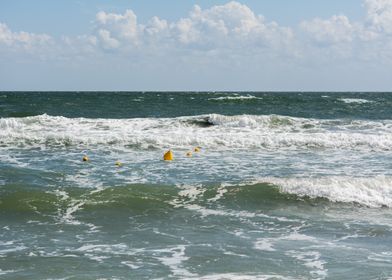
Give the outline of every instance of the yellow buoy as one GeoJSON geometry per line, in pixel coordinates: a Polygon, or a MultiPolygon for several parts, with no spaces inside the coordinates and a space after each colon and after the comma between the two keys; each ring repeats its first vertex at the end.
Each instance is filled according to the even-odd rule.
{"type": "Polygon", "coordinates": [[[200,152],[201,148],[202,147],[195,147],[194,150],[194,152],[200,152]]]}
{"type": "Polygon", "coordinates": [[[89,159],[86,155],[82,158],[83,162],[85,162],[89,161],[89,159]]]}
{"type": "Polygon", "coordinates": [[[119,161],[116,161],[115,164],[117,167],[121,167],[122,165],[123,164],[119,161]]]}
{"type": "Polygon", "coordinates": [[[192,152],[187,152],[186,155],[188,157],[192,157],[192,152]]]}
{"type": "Polygon", "coordinates": [[[163,159],[166,161],[172,161],[173,159],[173,154],[171,150],[168,151],[164,154],[163,159]]]}

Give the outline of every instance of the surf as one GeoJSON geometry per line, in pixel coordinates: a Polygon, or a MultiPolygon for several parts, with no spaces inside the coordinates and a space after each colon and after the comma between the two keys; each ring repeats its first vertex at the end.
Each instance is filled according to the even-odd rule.
{"type": "Polygon", "coordinates": [[[101,146],[106,147],[116,146],[142,148],[151,148],[160,149],[170,147],[183,149],[192,146],[200,146],[217,150],[238,149],[336,149],[378,151],[392,151],[392,121],[388,120],[373,121],[369,120],[333,119],[323,119],[301,118],[277,115],[237,115],[231,116],[215,114],[169,118],[98,119],[86,118],[69,118],[44,114],[38,116],[19,118],[0,118],[0,144],[6,147],[32,147],[36,146],[59,147],[67,147],[71,146],[84,148],[101,146]]]}

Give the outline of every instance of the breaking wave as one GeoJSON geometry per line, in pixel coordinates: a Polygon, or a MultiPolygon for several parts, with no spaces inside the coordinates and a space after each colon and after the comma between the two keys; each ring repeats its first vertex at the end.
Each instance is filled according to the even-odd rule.
{"type": "Polygon", "coordinates": [[[43,190],[18,186],[11,188],[0,188],[0,211],[6,212],[30,213],[30,215],[48,215],[56,218],[59,222],[72,223],[78,223],[77,216],[86,211],[95,211],[99,209],[126,211],[141,213],[148,211],[157,214],[178,209],[185,209],[198,212],[203,216],[215,215],[232,216],[240,215],[245,216],[259,215],[255,211],[269,205],[277,207],[300,203],[309,200],[317,202],[317,199],[323,199],[332,203],[346,203],[374,208],[385,207],[392,207],[392,177],[379,176],[370,178],[331,177],[317,178],[263,178],[257,181],[239,184],[195,185],[164,186],[158,185],[134,185],[111,187],[97,189],[83,188],[67,188],[48,190],[43,190]]]}
{"type": "Polygon", "coordinates": [[[190,186],[182,187],[181,196],[187,197],[189,202],[202,201],[206,201],[216,203],[234,203],[242,208],[251,205],[265,205],[270,203],[275,204],[281,202],[286,205],[289,201],[296,203],[300,200],[311,200],[324,199],[334,203],[350,203],[373,208],[386,207],[392,207],[392,177],[386,176],[382,176],[357,178],[340,176],[326,176],[317,178],[297,178],[293,177],[285,178],[268,177],[249,182],[238,184],[222,184],[218,187],[210,188],[206,188],[199,186],[190,186]]]}
{"type": "Polygon", "coordinates": [[[15,147],[42,145],[57,147],[76,146],[84,147],[117,145],[142,149],[171,147],[176,148],[184,148],[197,145],[207,148],[220,149],[252,149],[256,148],[269,149],[285,148],[308,149],[342,149],[391,151],[392,147],[392,121],[388,120],[373,121],[341,119],[329,120],[298,118],[275,115],[266,115],[262,116],[248,115],[226,116],[217,114],[172,118],[99,119],[77,118],[69,118],[57,116],[43,115],[20,118],[0,118],[0,145],[15,147]]]}
{"type": "Polygon", "coordinates": [[[311,199],[322,198],[327,199],[332,202],[355,203],[370,207],[392,207],[392,177],[381,176],[370,178],[362,178],[340,177],[334,176],[336,177],[306,178],[265,178],[258,181],[278,186],[281,192],[311,199]]]}
{"type": "Polygon", "coordinates": [[[257,97],[253,95],[247,94],[249,95],[243,95],[233,94],[235,95],[217,97],[212,98],[208,98],[208,100],[215,101],[243,101],[259,99],[260,100],[263,98],[261,97],[257,97]]]}
{"type": "Polygon", "coordinates": [[[374,101],[365,100],[367,99],[353,98],[341,98],[343,99],[338,99],[341,101],[347,104],[361,104],[370,103],[374,101]]]}

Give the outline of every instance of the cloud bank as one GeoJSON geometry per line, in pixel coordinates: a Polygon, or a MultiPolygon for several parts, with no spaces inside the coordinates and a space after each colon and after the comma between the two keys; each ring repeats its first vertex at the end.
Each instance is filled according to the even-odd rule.
{"type": "Polygon", "coordinates": [[[188,70],[195,65],[204,65],[205,69],[209,67],[218,70],[233,68],[258,70],[262,69],[262,65],[291,69],[308,68],[311,72],[314,66],[343,62],[355,63],[362,61],[391,65],[392,61],[392,0],[364,0],[363,4],[366,14],[362,21],[354,22],[344,14],[332,15],[328,18],[316,18],[304,20],[295,26],[283,26],[262,16],[257,14],[244,4],[234,1],[204,9],[196,5],[188,14],[179,20],[170,22],[155,16],[146,22],[139,22],[136,14],[131,9],[118,14],[102,11],[96,14],[93,24],[93,32],[75,37],[63,36],[57,40],[48,35],[13,31],[4,23],[0,23],[0,49],[3,55],[10,53],[21,53],[42,54],[38,57],[44,57],[43,52],[50,55],[53,60],[60,58],[64,60],[83,59],[88,60],[101,59],[107,62],[110,56],[112,60],[124,61],[127,66],[142,67],[147,71],[151,63],[158,67],[168,63],[180,65],[189,65],[188,70]]]}
{"type": "Polygon", "coordinates": [[[257,15],[247,6],[238,2],[234,1],[204,9],[196,5],[187,16],[174,22],[169,22],[156,16],[145,23],[139,23],[136,14],[131,10],[127,10],[122,14],[109,13],[102,11],[96,14],[94,24],[95,28],[93,34],[85,34],[75,38],[64,36],[61,41],[56,41],[48,35],[23,32],[14,32],[4,23],[0,23],[0,45],[4,47],[26,49],[53,44],[71,46],[75,49],[86,49],[87,45],[97,51],[144,52],[147,48],[156,50],[162,49],[185,50],[207,52],[213,50],[227,49],[240,51],[249,50],[262,52],[268,50],[276,53],[283,52],[287,54],[290,49],[293,55],[298,55],[298,50],[307,51],[306,47],[323,48],[335,45],[359,44],[368,45],[372,43],[376,46],[380,42],[390,44],[392,37],[392,0],[365,0],[366,17],[363,22],[352,22],[346,15],[334,15],[326,19],[316,18],[302,21],[298,26],[290,27],[282,26],[275,22],[266,20],[262,15],[257,15]]]}

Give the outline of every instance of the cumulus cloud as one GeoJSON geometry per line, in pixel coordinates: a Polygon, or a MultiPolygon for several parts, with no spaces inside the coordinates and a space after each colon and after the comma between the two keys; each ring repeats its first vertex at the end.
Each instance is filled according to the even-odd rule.
{"type": "Polygon", "coordinates": [[[57,52],[81,57],[86,54],[94,54],[117,53],[134,57],[152,56],[163,56],[169,54],[175,56],[207,55],[212,56],[222,55],[228,57],[230,56],[238,60],[242,57],[249,56],[260,59],[264,57],[305,58],[309,61],[314,56],[320,56],[320,49],[326,56],[337,54],[337,57],[346,56],[374,57],[371,52],[387,57],[391,56],[392,52],[389,47],[392,43],[392,0],[363,0],[366,16],[363,21],[356,22],[351,20],[345,15],[332,15],[328,18],[315,18],[303,21],[296,26],[286,27],[257,14],[249,7],[236,1],[232,1],[225,4],[203,8],[197,5],[185,16],[176,21],[168,21],[155,16],[145,22],[139,22],[135,13],[131,10],[127,10],[122,13],[110,13],[103,11],[96,14],[93,33],[72,37],[63,36],[61,40],[55,40],[45,34],[36,34],[24,32],[12,32],[7,25],[0,23],[0,45],[11,47],[16,46],[22,50],[44,45],[54,44],[57,52]]]}
{"type": "Polygon", "coordinates": [[[307,33],[313,39],[318,43],[323,44],[332,44],[341,43],[352,42],[356,35],[357,29],[350,21],[346,16],[342,15],[334,16],[325,20],[318,18],[316,18],[310,21],[303,21],[300,25],[301,29],[307,33]]]}
{"type": "Polygon", "coordinates": [[[391,35],[392,33],[392,0],[365,0],[365,6],[367,14],[367,20],[371,28],[379,32],[384,33],[391,35]]]}
{"type": "Polygon", "coordinates": [[[36,46],[42,46],[47,44],[51,42],[52,40],[50,36],[45,34],[37,34],[25,32],[24,31],[18,32],[13,32],[5,23],[0,23],[0,44],[7,47],[16,48],[31,49],[36,46]]]}
{"type": "Polygon", "coordinates": [[[147,24],[138,24],[136,16],[133,11],[128,10],[123,14],[118,14],[99,12],[96,16],[96,36],[102,47],[106,49],[133,48],[138,46],[149,47],[153,43],[174,48],[199,48],[202,50],[207,50],[221,48],[242,48],[247,46],[255,48],[276,45],[285,43],[293,38],[293,33],[291,29],[279,26],[276,22],[268,22],[261,16],[257,15],[247,6],[234,1],[222,5],[214,6],[208,9],[203,9],[196,5],[187,17],[182,18],[175,22],[170,23],[157,17],[153,17],[147,24]]]}
{"type": "Polygon", "coordinates": [[[221,47],[242,48],[245,46],[260,47],[286,41],[292,39],[293,34],[290,28],[280,27],[276,22],[268,22],[261,16],[257,15],[247,6],[234,1],[218,6],[214,6],[203,11],[199,6],[195,6],[189,17],[182,19],[171,26],[180,43],[187,44],[195,44],[211,48],[221,47]]]}
{"type": "Polygon", "coordinates": [[[97,13],[92,23],[92,33],[75,36],[56,34],[56,38],[43,34],[12,30],[4,23],[0,23],[0,63],[4,81],[8,80],[4,74],[12,73],[8,70],[13,68],[20,72],[31,66],[30,74],[38,73],[36,65],[46,68],[49,76],[59,71],[58,83],[69,83],[63,76],[73,76],[76,83],[111,85],[115,90],[121,83],[131,88],[149,88],[155,84],[154,89],[172,88],[174,84],[183,89],[286,89],[313,89],[311,85],[322,86],[327,89],[341,89],[340,85],[348,85],[346,74],[351,72],[354,88],[360,88],[356,85],[368,78],[370,84],[377,86],[377,78],[385,76],[384,83],[390,84],[387,74],[392,62],[392,0],[362,0],[365,16],[359,20],[354,20],[343,14],[331,15],[325,18],[312,17],[287,27],[262,16],[238,0],[208,7],[195,6],[179,20],[167,20],[156,16],[141,22],[132,10],[115,13],[104,11],[97,13]]]}
{"type": "Polygon", "coordinates": [[[114,49],[118,48],[122,45],[136,45],[138,42],[138,31],[139,27],[137,23],[137,18],[132,10],[127,10],[123,15],[119,14],[100,12],[96,15],[97,34],[97,38],[104,48],[109,49],[114,49]]]}
{"type": "Polygon", "coordinates": [[[392,0],[363,0],[366,16],[364,20],[356,22],[350,20],[346,15],[334,15],[326,19],[317,18],[301,22],[300,27],[296,32],[301,39],[299,42],[301,50],[306,53],[306,56],[317,62],[316,56],[324,56],[342,58],[356,58],[356,60],[381,61],[388,64],[392,59],[392,35],[392,0]]]}
{"type": "Polygon", "coordinates": [[[364,42],[372,42],[390,40],[390,35],[392,35],[392,0],[364,0],[364,4],[366,15],[364,22],[352,22],[346,15],[334,15],[328,19],[322,19],[316,18],[312,20],[304,21],[300,24],[301,30],[311,37],[316,43],[329,44],[348,43],[356,40],[364,42]]]}
{"type": "Polygon", "coordinates": [[[184,17],[177,21],[169,22],[156,16],[146,23],[139,23],[135,14],[131,9],[122,14],[100,12],[96,15],[94,36],[99,47],[104,50],[113,50],[144,52],[149,49],[157,52],[174,51],[219,53],[230,51],[242,57],[249,53],[266,56],[270,54],[277,56],[282,54],[296,57],[299,53],[307,57],[321,48],[327,51],[328,56],[334,53],[339,57],[343,54],[348,57],[355,55],[370,56],[360,52],[375,52],[379,51],[385,55],[389,53],[388,49],[383,46],[391,46],[392,24],[392,0],[364,0],[364,7],[366,11],[366,18],[361,22],[353,21],[343,14],[335,15],[325,19],[317,18],[302,21],[299,26],[287,27],[282,26],[275,22],[266,20],[263,16],[258,15],[246,5],[234,1],[204,9],[197,5],[184,17]]]}
{"type": "Polygon", "coordinates": [[[366,18],[361,22],[352,21],[345,14],[335,15],[325,19],[317,18],[302,21],[298,26],[284,27],[273,21],[266,20],[262,15],[258,15],[246,5],[233,1],[221,5],[217,5],[204,9],[197,5],[184,17],[177,21],[169,22],[156,16],[145,23],[139,23],[135,14],[131,9],[122,14],[100,12],[96,15],[94,36],[99,47],[103,50],[145,53],[149,51],[156,54],[170,52],[190,53],[195,51],[211,54],[220,54],[229,52],[235,56],[257,55],[258,57],[271,55],[276,56],[282,55],[292,57],[301,57],[320,56],[320,49],[326,55],[340,57],[351,57],[358,55],[364,57],[375,57],[368,52],[376,52],[380,49],[380,55],[388,57],[388,48],[382,47],[390,45],[389,35],[392,34],[392,0],[364,0],[364,6],[366,10],[366,18]]]}

